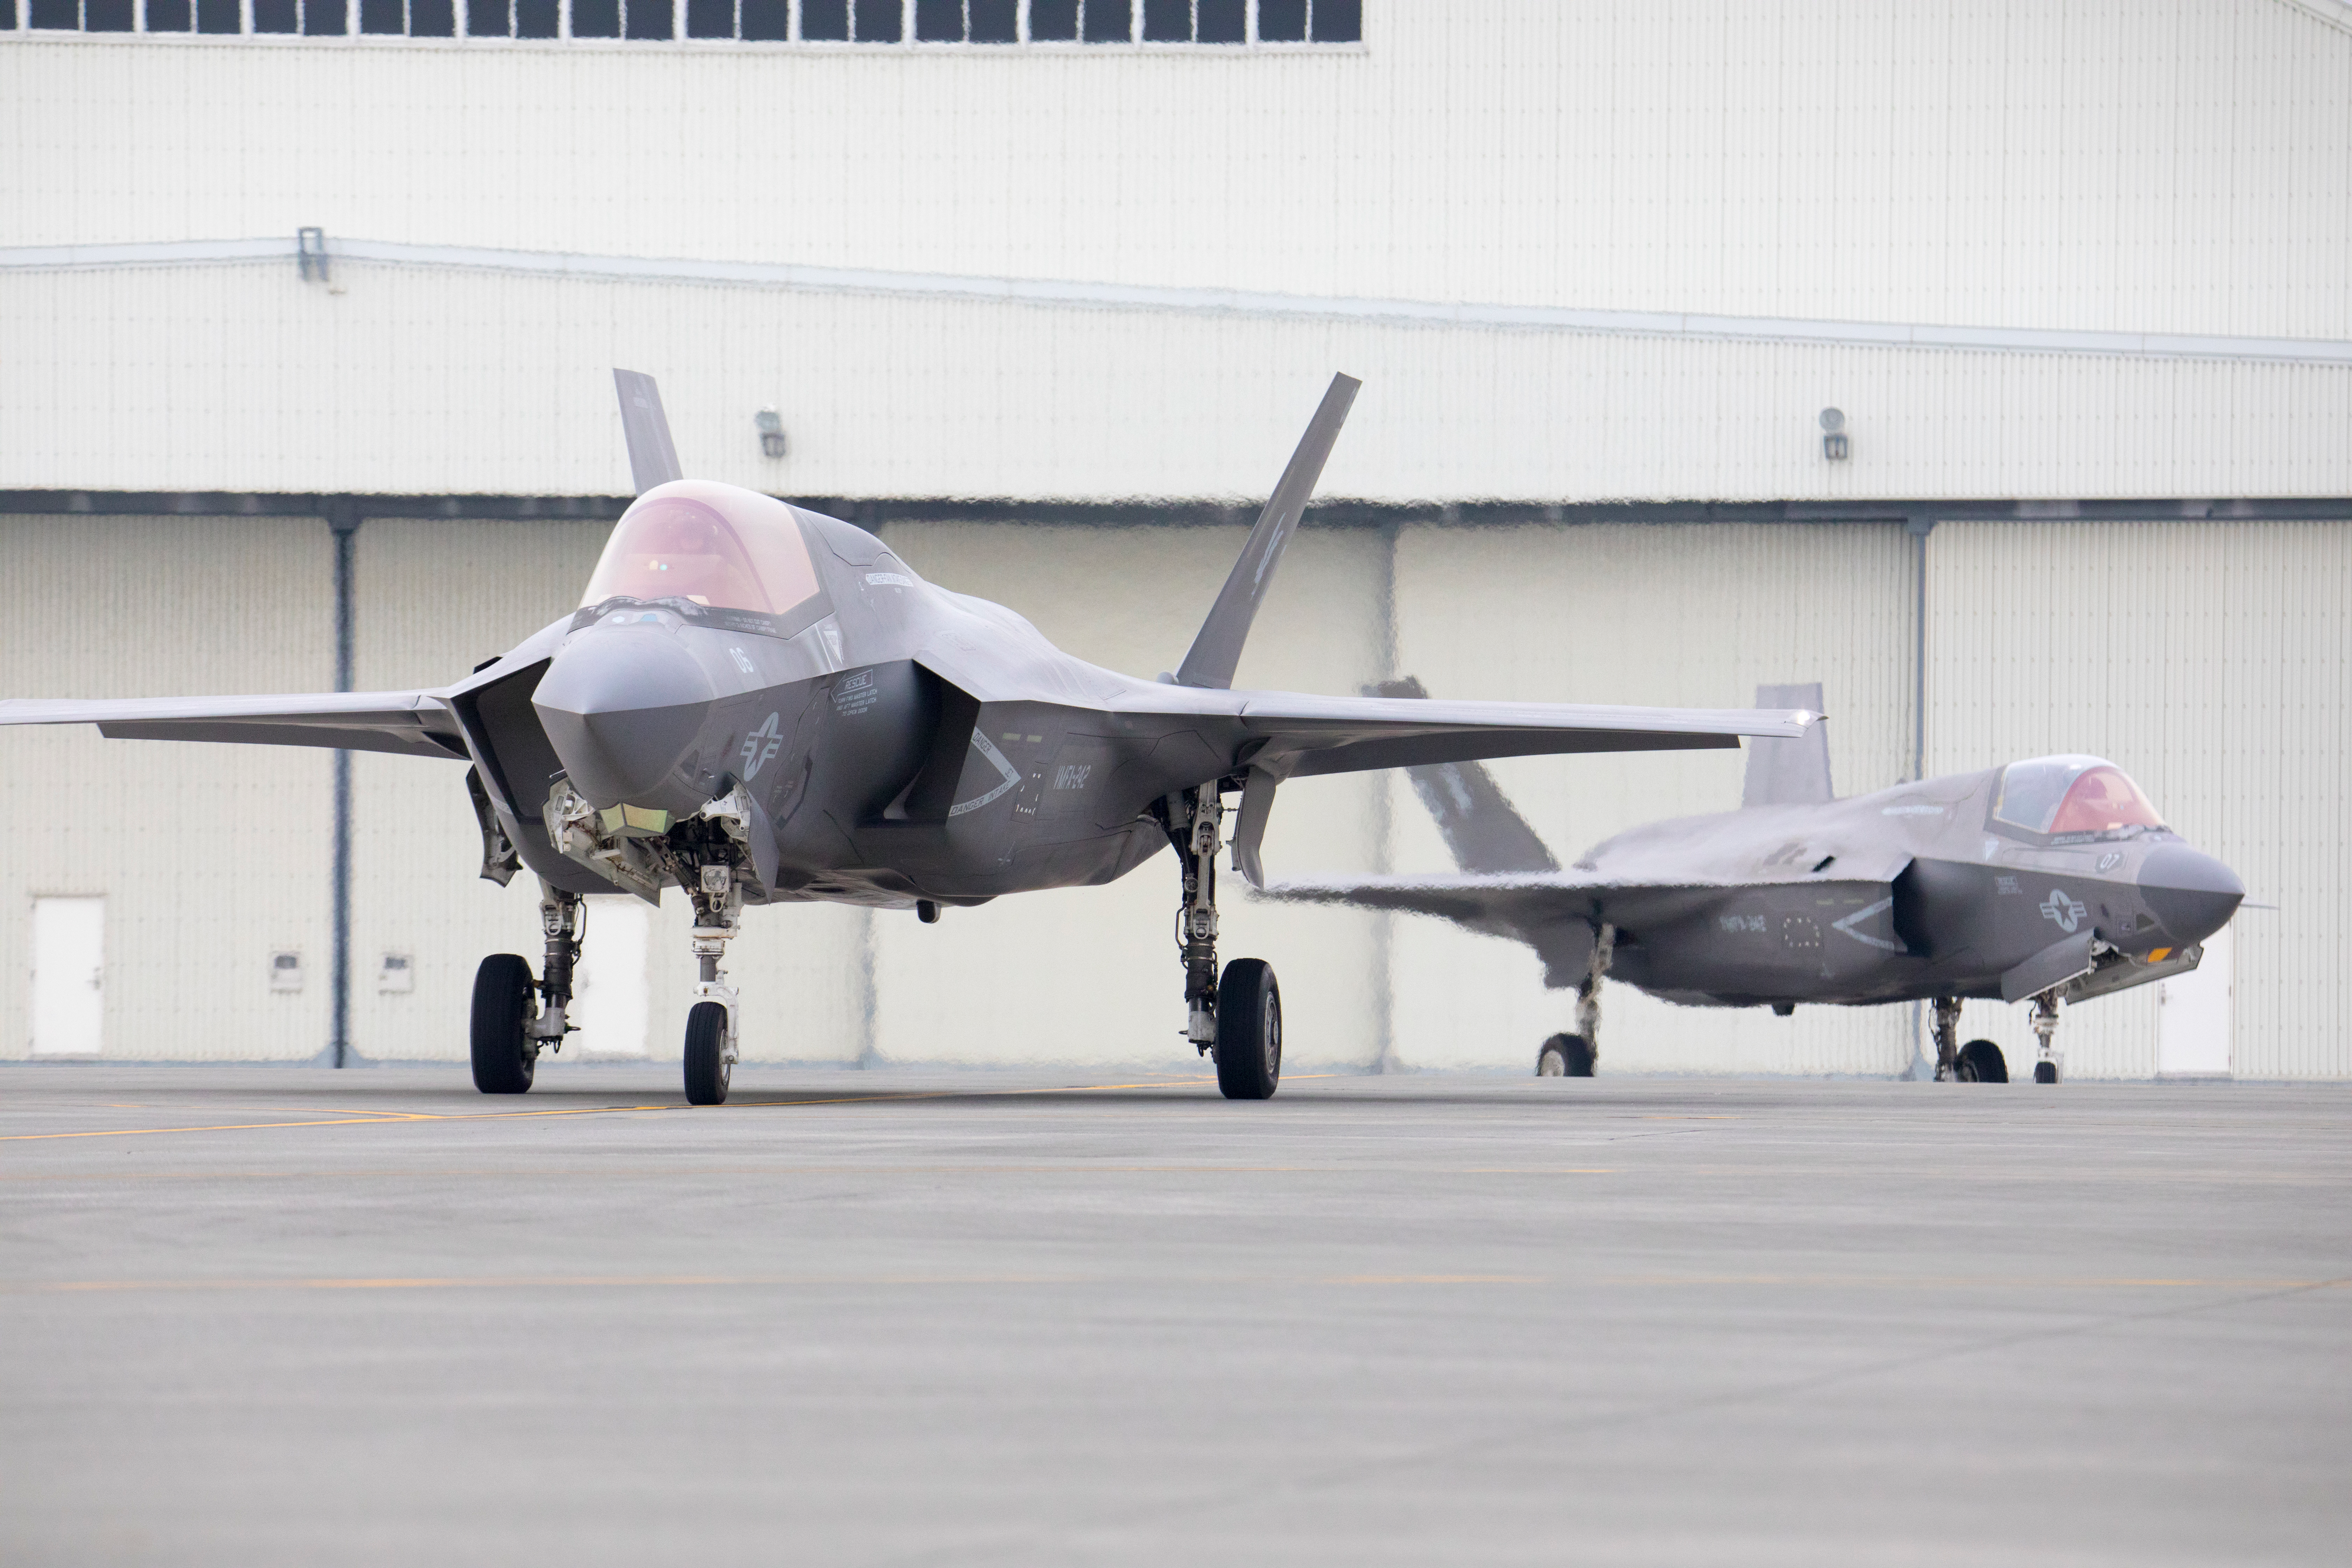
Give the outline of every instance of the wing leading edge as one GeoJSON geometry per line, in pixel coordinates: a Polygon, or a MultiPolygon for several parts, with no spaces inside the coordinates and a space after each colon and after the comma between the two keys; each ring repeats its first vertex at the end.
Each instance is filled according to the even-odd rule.
{"type": "Polygon", "coordinates": [[[1285,778],[1513,756],[1600,752],[1737,748],[1742,736],[1801,737],[1819,717],[1806,710],[1695,710],[1618,706],[1308,696],[1290,693],[1239,692],[1235,716],[1258,741],[1245,759],[1249,765],[1285,778]]]}
{"type": "Polygon", "coordinates": [[[0,726],[90,723],[108,738],[294,745],[463,760],[467,754],[456,719],[434,692],[411,691],[116,700],[0,700],[0,726]]]}

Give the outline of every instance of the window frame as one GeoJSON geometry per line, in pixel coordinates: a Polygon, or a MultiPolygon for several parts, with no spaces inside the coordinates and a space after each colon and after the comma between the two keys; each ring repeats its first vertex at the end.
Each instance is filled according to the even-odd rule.
{"type": "MultiPolygon", "coordinates": [[[[1085,40],[1085,0],[1078,0],[1077,35],[1069,38],[1031,37],[1032,0],[1016,0],[1016,38],[1007,43],[971,40],[971,0],[962,0],[965,38],[924,40],[916,37],[917,0],[899,0],[899,35],[894,38],[808,39],[802,35],[803,0],[782,0],[789,11],[786,38],[755,39],[743,37],[743,0],[730,0],[735,26],[731,36],[691,37],[688,31],[688,0],[668,0],[672,23],[668,37],[628,37],[628,0],[614,0],[620,17],[617,35],[573,37],[572,0],[558,0],[558,30],[553,37],[516,37],[514,0],[506,0],[507,32],[472,34],[467,0],[455,0],[453,31],[446,36],[408,33],[411,7],[402,0],[403,32],[362,32],[360,0],[315,0],[341,5],[344,26],[341,33],[307,32],[311,0],[291,0],[296,22],[293,31],[257,31],[254,25],[255,0],[236,0],[240,26],[236,32],[203,32],[197,25],[198,0],[188,0],[188,27],[150,32],[147,0],[132,0],[132,28],[93,32],[88,26],[89,0],[70,0],[77,22],[72,28],[36,27],[31,21],[35,0],[0,0],[0,41],[50,42],[72,38],[110,42],[134,37],[194,42],[270,43],[279,41],[315,46],[363,45],[372,47],[659,47],[963,53],[994,56],[1030,52],[1103,54],[1180,52],[1232,55],[1365,52],[1360,0],[1356,0],[1357,37],[1348,39],[1318,39],[1314,35],[1317,0],[1307,0],[1307,37],[1301,40],[1265,40],[1258,34],[1259,0],[1245,0],[1245,38],[1240,43],[1199,42],[1199,0],[1188,0],[1193,37],[1181,40],[1144,38],[1146,0],[1126,0],[1129,14],[1129,36],[1123,40],[1085,40]]],[[[1349,0],[1322,0],[1326,4],[1348,5],[1349,0]]]]}

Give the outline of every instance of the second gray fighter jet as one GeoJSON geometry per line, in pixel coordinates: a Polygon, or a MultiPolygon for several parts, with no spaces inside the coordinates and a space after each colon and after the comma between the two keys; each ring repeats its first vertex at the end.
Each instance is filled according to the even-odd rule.
{"type": "MultiPolygon", "coordinates": [[[[2196,968],[2204,941],[2229,921],[2245,893],[2234,872],[2171,832],[2141,789],[2113,763],[2084,755],[2046,756],[1837,800],[1831,787],[1825,730],[1816,725],[1802,737],[1752,742],[1740,811],[1646,824],[1596,845],[1564,869],[1477,763],[1414,766],[1408,773],[1460,867],[1460,874],[1284,881],[1269,897],[1431,914],[1534,948],[1549,987],[1579,992],[1579,1030],[1545,1040],[1537,1062],[1543,1075],[1589,1076],[1598,1053],[1599,986],[1608,973],[1671,1002],[1717,1006],[1934,1002],[1938,1078],[2006,1081],[2008,1066],[1993,1042],[1957,1040],[1962,998],[2032,1001],[2039,1082],[2058,1082],[2062,1060],[2054,1038],[2060,1007],[2196,968]]],[[[1820,686],[1763,687],[1757,701],[1821,710],[1820,686]]],[[[1418,680],[1375,689],[1392,699],[1423,696],[1418,680]]]]}

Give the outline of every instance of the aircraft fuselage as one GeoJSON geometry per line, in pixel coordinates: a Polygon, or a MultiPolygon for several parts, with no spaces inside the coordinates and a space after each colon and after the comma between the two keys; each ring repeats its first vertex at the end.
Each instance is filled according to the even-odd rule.
{"type": "MultiPolygon", "coordinates": [[[[2026,833],[1994,817],[1994,795],[2001,769],[1918,782],[1824,805],[1767,806],[1650,824],[1593,847],[1575,868],[1604,878],[1619,868],[1646,884],[1617,942],[1611,974],[1670,1000],[1733,1006],[1790,1002],[1861,1004],[1953,995],[1998,998],[2020,966],[2071,939],[2091,938],[2114,978],[2078,995],[2155,978],[2164,966],[2193,967],[2193,949],[2233,913],[2243,889],[2228,868],[2163,827],[2048,835],[2026,833]]],[[[1597,889],[1596,910],[1607,919],[1613,898],[1597,889]]]]}

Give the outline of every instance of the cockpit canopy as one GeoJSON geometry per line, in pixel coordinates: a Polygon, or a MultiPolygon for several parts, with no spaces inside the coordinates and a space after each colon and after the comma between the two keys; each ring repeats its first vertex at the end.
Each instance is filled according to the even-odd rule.
{"type": "Polygon", "coordinates": [[[617,522],[582,600],[583,609],[620,597],[642,601],[681,601],[695,607],[780,617],[819,595],[820,586],[807,542],[790,508],[772,498],[722,484],[683,479],[657,487],[638,499],[617,522]]]}
{"type": "Polygon", "coordinates": [[[2012,763],[2001,774],[1993,814],[1994,821],[2034,835],[2052,836],[2102,833],[2129,828],[2161,828],[2162,819],[2140,788],[2115,764],[2092,756],[2061,755],[2012,763]]]}

